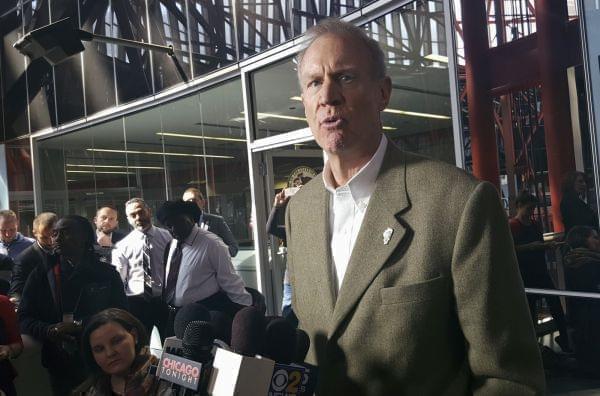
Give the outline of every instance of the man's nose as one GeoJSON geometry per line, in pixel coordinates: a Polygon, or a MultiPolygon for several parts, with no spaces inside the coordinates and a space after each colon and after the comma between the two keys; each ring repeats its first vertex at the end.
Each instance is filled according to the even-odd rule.
{"type": "Polygon", "coordinates": [[[330,79],[325,79],[322,84],[320,92],[320,100],[321,104],[326,105],[337,105],[341,103],[342,97],[340,87],[338,82],[334,80],[330,79]]]}

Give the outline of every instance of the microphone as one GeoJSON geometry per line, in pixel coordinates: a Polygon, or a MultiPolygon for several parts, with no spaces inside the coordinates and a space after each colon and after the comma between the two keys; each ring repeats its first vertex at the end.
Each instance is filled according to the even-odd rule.
{"type": "Polygon", "coordinates": [[[265,318],[261,311],[253,307],[246,307],[238,311],[233,319],[231,329],[231,343],[232,351],[220,348],[216,348],[214,360],[212,365],[213,369],[208,388],[208,393],[213,396],[246,396],[267,395],[273,372],[275,361],[256,355],[262,352],[265,333],[265,318]]]}
{"type": "Polygon", "coordinates": [[[212,358],[211,352],[214,338],[214,333],[212,325],[210,323],[201,321],[191,321],[186,328],[182,342],[182,357],[204,364],[207,364],[212,358]]]}
{"type": "Polygon", "coordinates": [[[273,360],[278,363],[288,364],[294,361],[296,353],[296,330],[289,321],[279,317],[270,321],[266,327],[265,334],[265,340],[264,344],[263,355],[273,360]]]}
{"type": "Polygon", "coordinates": [[[202,304],[198,302],[194,302],[186,305],[181,308],[177,313],[174,320],[174,332],[175,336],[179,339],[183,339],[185,331],[189,323],[195,321],[210,322],[211,317],[209,311],[202,304]]]}
{"type": "Polygon", "coordinates": [[[231,343],[232,323],[232,318],[228,315],[220,311],[209,311],[210,317],[210,322],[213,327],[215,339],[222,341],[228,345],[231,343]]]}
{"type": "Polygon", "coordinates": [[[305,331],[297,329],[288,321],[282,318],[272,320],[267,327],[266,331],[267,335],[265,349],[265,355],[274,358],[276,362],[270,385],[270,394],[279,394],[283,393],[296,396],[313,395],[316,387],[317,379],[317,367],[308,364],[303,362],[310,347],[310,339],[308,335],[305,331]]]}
{"type": "Polygon", "coordinates": [[[253,357],[262,351],[265,334],[264,316],[259,310],[251,306],[239,310],[233,319],[232,325],[231,346],[234,351],[242,355],[253,357]]]}
{"type": "MultiPolygon", "coordinates": [[[[183,357],[190,360],[201,363],[199,383],[196,394],[205,395],[207,391],[208,382],[212,369],[212,363],[213,357],[211,353],[213,347],[214,335],[213,327],[210,323],[201,321],[191,321],[186,328],[182,342],[183,357]]],[[[185,395],[191,394],[186,390],[185,395]]]]}
{"type": "Polygon", "coordinates": [[[300,329],[296,329],[296,345],[295,356],[293,361],[299,363],[305,361],[307,355],[310,348],[310,339],[308,335],[304,330],[300,329]]]}

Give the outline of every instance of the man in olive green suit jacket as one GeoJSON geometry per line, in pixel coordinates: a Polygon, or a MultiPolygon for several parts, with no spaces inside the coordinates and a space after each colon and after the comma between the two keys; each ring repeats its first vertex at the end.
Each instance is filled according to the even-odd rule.
{"type": "Polygon", "coordinates": [[[286,229],[288,241],[288,264],[294,293],[293,306],[303,329],[310,335],[312,343],[308,361],[320,366],[319,394],[326,395],[541,395],[544,391],[544,379],[540,356],[528,311],[508,225],[495,188],[487,182],[480,182],[453,166],[403,152],[382,136],[378,113],[387,106],[390,90],[389,79],[368,64],[373,46],[345,23],[326,21],[308,33],[314,38],[299,58],[299,73],[307,119],[317,142],[329,156],[323,175],[317,176],[291,199],[286,212],[286,229]],[[354,175],[376,159],[377,145],[383,138],[387,143],[368,203],[341,281],[332,242],[336,212],[333,189],[350,183],[354,175]]]}

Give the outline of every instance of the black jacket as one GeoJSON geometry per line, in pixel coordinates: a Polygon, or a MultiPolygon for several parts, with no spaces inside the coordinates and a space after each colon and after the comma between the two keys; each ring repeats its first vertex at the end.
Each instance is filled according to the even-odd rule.
{"type": "MultiPolygon", "coordinates": [[[[22,333],[30,335],[43,343],[42,352],[42,364],[46,367],[57,368],[64,364],[67,357],[61,346],[54,343],[49,339],[48,334],[52,325],[62,321],[62,313],[57,301],[57,285],[54,267],[58,265],[58,258],[54,255],[48,257],[48,262],[46,266],[37,266],[31,273],[24,288],[18,314],[22,333]]],[[[126,309],[127,303],[124,291],[124,287],[119,275],[111,265],[101,262],[95,255],[90,253],[74,271],[68,279],[61,279],[61,283],[64,289],[66,281],[80,286],[74,311],[74,319],[82,321],[85,327],[86,321],[94,314],[106,308],[113,307],[126,309]]]]}
{"type": "Polygon", "coordinates": [[[239,249],[238,243],[226,222],[223,217],[205,212],[203,212],[201,220],[204,224],[208,227],[207,230],[219,236],[228,247],[229,251],[231,257],[235,257],[239,249]]]}
{"type": "Polygon", "coordinates": [[[580,225],[585,226],[589,226],[597,230],[598,228],[598,218],[594,209],[574,193],[568,193],[563,196],[560,204],[560,208],[565,228],[564,232],[567,234],[572,227],[580,225]]]}
{"type": "Polygon", "coordinates": [[[46,267],[48,254],[41,248],[37,242],[35,242],[21,253],[15,258],[15,263],[13,267],[11,283],[9,294],[12,297],[16,297],[20,299],[25,284],[30,273],[38,266],[46,267]]]}

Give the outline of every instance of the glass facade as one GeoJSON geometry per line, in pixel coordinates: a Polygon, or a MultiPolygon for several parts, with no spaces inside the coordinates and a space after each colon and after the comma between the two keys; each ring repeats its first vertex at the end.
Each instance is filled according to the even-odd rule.
{"type": "MultiPolygon", "coordinates": [[[[34,139],[39,177],[35,187],[39,192],[38,211],[53,211],[60,215],[79,214],[92,219],[98,207],[109,205],[118,208],[121,229],[127,229],[123,205],[131,197],[143,197],[154,211],[167,199],[179,199],[187,187],[199,188],[207,198],[206,210],[223,216],[239,243],[238,270],[252,272],[247,281],[271,290],[268,300],[273,307],[279,306],[282,271],[257,277],[259,259],[255,245],[268,243],[252,223],[267,221],[261,213],[268,212],[273,195],[288,184],[289,173],[303,165],[320,172],[323,155],[308,134],[293,55],[281,58],[273,49],[273,61],[239,67],[221,83],[210,83],[157,105],[135,107],[116,117],[105,117],[62,134],[51,133],[34,139]],[[276,139],[273,150],[249,149],[249,144],[260,143],[262,138],[276,139]],[[306,134],[302,142],[286,143],[287,135],[306,134]],[[249,77],[249,84],[243,85],[239,75],[249,77]],[[264,210],[256,211],[256,205],[264,205],[264,210]]],[[[185,0],[151,2],[140,0],[124,3],[113,0],[100,4],[85,0],[55,1],[14,4],[23,24],[15,26],[15,37],[38,26],[34,15],[46,16],[47,22],[70,16],[79,27],[97,34],[173,46],[177,60],[187,77],[194,78],[276,46],[306,31],[322,17],[358,13],[367,2],[356,1],[307,3],[294,0],[268,3],[223,0],[208,2],[185,0]]],[[[363,25],[364,29],[384,47],[388,71],[394,82],[392,100],[383,114],[384,131],[390,139],[408,149],[452,163],[455,158],[450,105],[450,76],[447,61],[447,45],[441,1],[413,1],[363,25]]],[[[98,42],[87,42],[85,51],[52,68],[41,59],[37,85],[29,90],[24,134],[78,120],[172,87],[180,90],[181,77],[170,57],[164,54],[98,42]]],[[[11,72],[18,76],[18,61],[14,68],[2,66],[4,90],[11,72]]],[[[31,208],[33,186],[14,196],[28,195],[22,206],[31,208]]],[[[19,124],[5,116],[5,123],[19,124]]],[[[26,63],[20,54],[13,56],[26,63]]]]}

